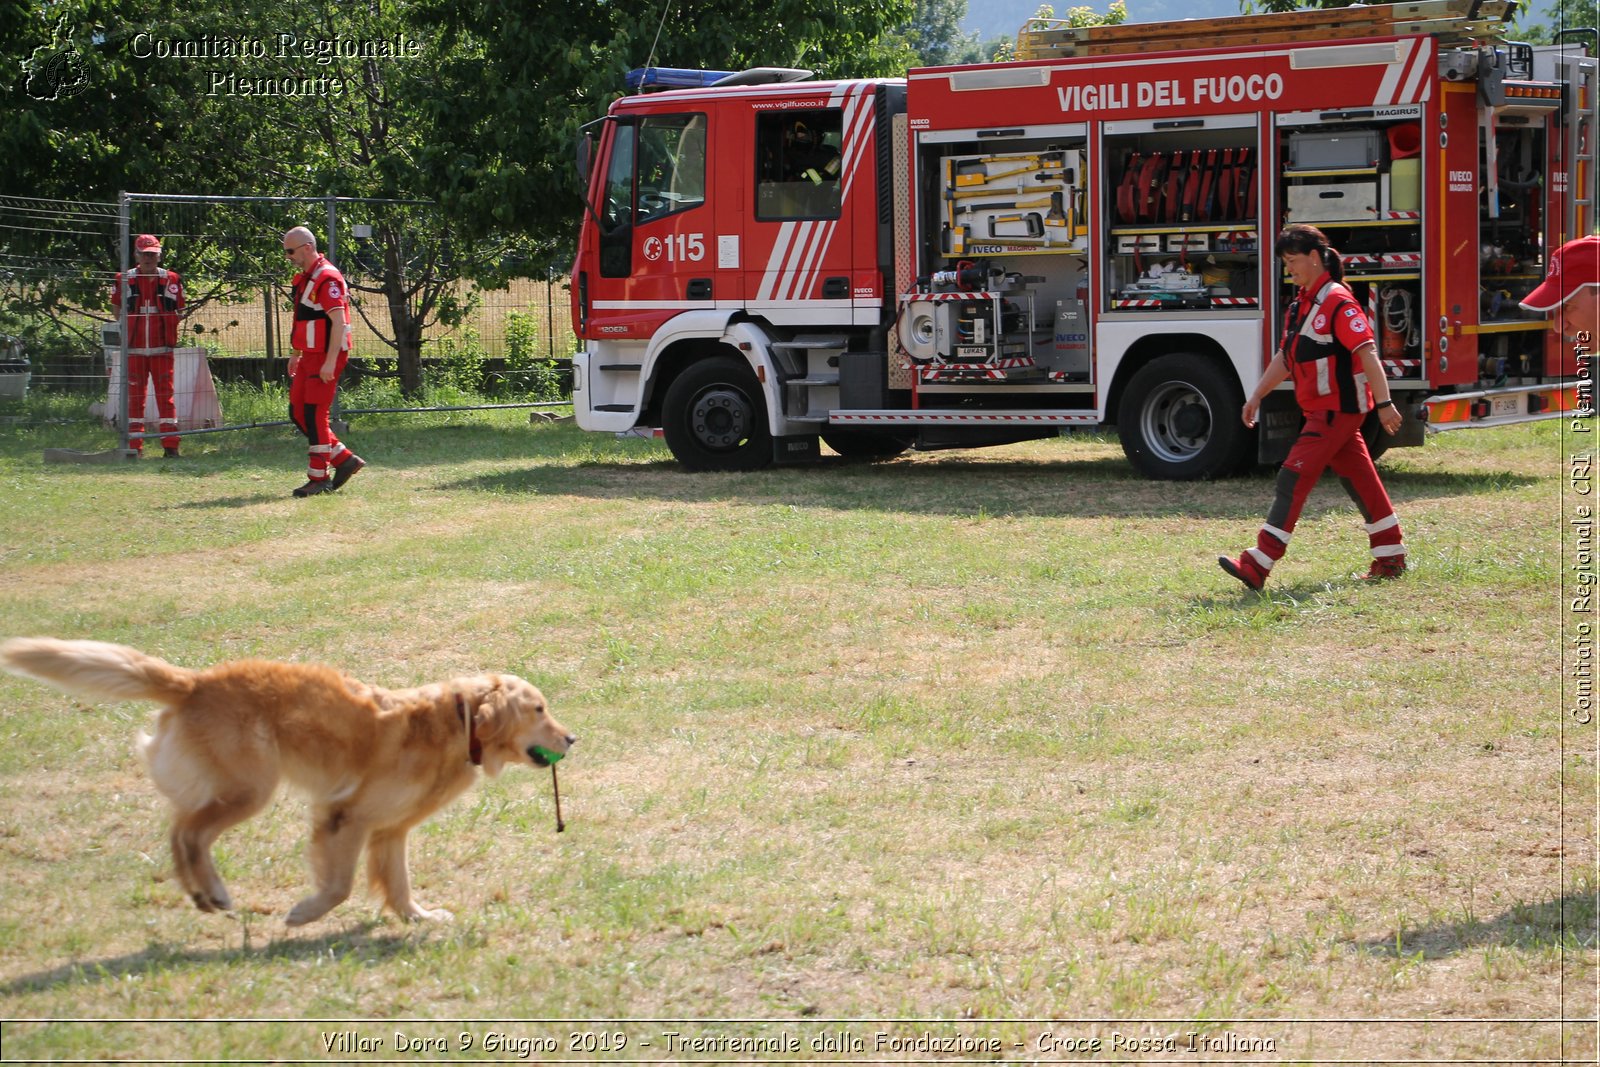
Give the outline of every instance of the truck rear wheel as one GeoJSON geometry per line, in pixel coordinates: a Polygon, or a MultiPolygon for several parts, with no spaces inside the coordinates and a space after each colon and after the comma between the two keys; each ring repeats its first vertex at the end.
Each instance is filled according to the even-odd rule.
{"type": "Polygon", "coordinates": [[[1388,450],[1394,438],[1384,431],[1379,420],[1377,410],[1368,413],[1361,427],[1361,431],[1371,459],[1375,462],[1388,450]]]}
{"type": "Polygon", "coordinates": [[[1190,480],[1223,477],[1237,472],[1250,457],[1251,434],[1239,418],[1244,399],[1237,381],[1213,362],[1194,354],[1174,354],[1157,358],[1134,374],[1124,390],[1118,412],[1119,435],[1128,460],[1146,477],[1167,480],[1190,480]]]}
{"type": "Polygon", "coordinates": [[[765,403],[755,376],[744,361],[729,357],[715,357],[692,364],[675,379],[665,394],[662,425],[667,444],[682,466],[695,471],[730,471],[759,469],[772,463],[772,439],[768,428],[765,403]]]}

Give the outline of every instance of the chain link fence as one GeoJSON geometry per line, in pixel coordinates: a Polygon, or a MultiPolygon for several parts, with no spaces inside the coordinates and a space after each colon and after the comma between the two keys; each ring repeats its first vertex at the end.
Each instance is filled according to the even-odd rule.
{"type": "Polygon", "coordinates": [[[270,389],[285,381],[293,314],[288,288],[292,270],[281,252],[281,234],[295,225],[307,225],[350,285],[353,356],[342,387],[350,411],[363,402],[384,411],[553,403],[570,394],[571,329],[568,281],[550,269],[534,270],[529,250],[510,242],[466,242],[455,235],[437,207],[421,202],[338,198],[207,197],[125,194],[117,204],[0,197],[0,418],[71,417],[125,421],[123,341],[111,295],[118,273],[134,266],[134,237],[154,233],[162,244],[160,267],[181,276],[186,303],[179,330],[178,399],[185,431],[203,428],[204,392],[212,386],[270,389]],[[196,359],[209,377],[184,372],[196,359]]]}

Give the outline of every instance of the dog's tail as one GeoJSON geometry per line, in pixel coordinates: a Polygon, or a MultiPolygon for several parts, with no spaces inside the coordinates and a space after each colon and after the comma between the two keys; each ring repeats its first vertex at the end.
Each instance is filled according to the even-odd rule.
{"type": "Polygon", "coordinates": [[[10,672],[48,683],[80,698],[96,700],[149,700],[172,706],[182,701],[195,687],[196,672],[170,664],[129,647],[97,641],[69,641],[46,638],[15,638],[0,644],[0,665],[10,672]]]}

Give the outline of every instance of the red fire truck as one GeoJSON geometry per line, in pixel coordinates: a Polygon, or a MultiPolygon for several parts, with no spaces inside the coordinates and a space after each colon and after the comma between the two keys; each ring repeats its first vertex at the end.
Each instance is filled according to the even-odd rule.
{"type": "Polygon", "coordinates": [[[1419,445],[1430,430],[1558,418],[1593,402],[1574,346],[1517,303],[1542,277],[1550,250],[1595,226],[1596,60],[1575,42],[1544,49],[1502,42],[1509,4],[1495,0],[1429,2],[1081,30],[1036,20],[1023,30],[1017,62],[914,70],[903,79],[814,82],[797,70],[643,71],[644,79],[700,86],[627,95],[591,126],[579,153],[591,180],[573,277],[576,421],[587,430],[660,435],[689,469],[744,469],[819,458],[821,441],[845,457],[884,458],[907,450],[1000,444],[1113,424],[1134,466],[1151,478],[1213,477],[1284,455],[1300,424],[1290,389],[1271,393],[1256,432],[1242,426],[1238,410],[1270,359],[1290,289],[1271,250],[1279,226],[1305,220],[1329,232],[1377,328],[1383,364],[1406,423],[1378,445],[1419,445]]]}

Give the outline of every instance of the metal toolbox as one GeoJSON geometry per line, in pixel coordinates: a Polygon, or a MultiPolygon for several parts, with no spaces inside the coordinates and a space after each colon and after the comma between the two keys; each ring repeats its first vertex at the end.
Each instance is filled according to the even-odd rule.
{"type": "Polygon", "coordinates": [[[1377,130],[1303,131],[1290,134],[1288,172],[1376,168],[1382,160],[1381,137],[1377,130]]]}
{"type": "Polygon", "coordinates": [[[1344,221],[1369,221],[1378,218],[1378,188],[1376,182],[1352,182],[1348,183],[1324,183],[1292,186],[1287,189],[1287,216],[1290,222],[1344,221]]]}

